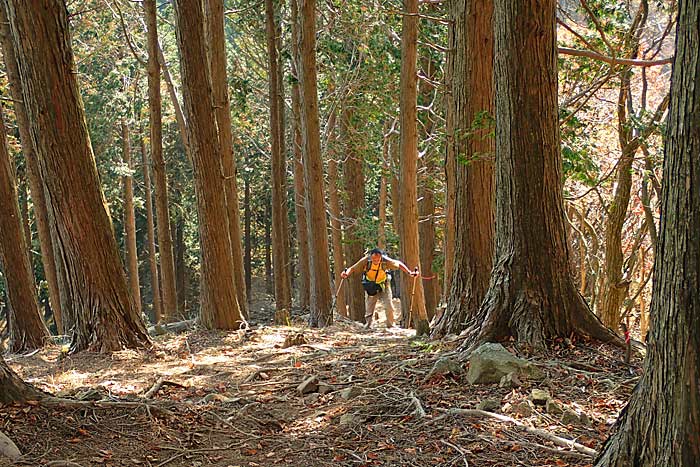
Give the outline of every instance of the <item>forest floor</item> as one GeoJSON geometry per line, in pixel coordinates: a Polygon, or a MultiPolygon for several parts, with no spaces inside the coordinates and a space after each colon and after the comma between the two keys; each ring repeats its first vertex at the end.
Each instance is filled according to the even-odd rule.
{"type": "Polygon", "coordinates": [[[555,345],[548,355],[528,358],[546,373],[543,381],[523,381],[519,388],[467,384],[465,373],[428,376],[435,363],[442,358],[457,358],[458,339],[443,341],[416,340],[411,330],[387,329],[380,320],[369,332],[354,324],[338,324],[326,329],[310,329],[301,324],[285,327],[269,326],[274,305],[260,294],[250,309],[254,327],[248,333],[193,331],[156,337],[151,351],[125,351],[107,355],[84,352],[71,356],[62,355],[58,347],[48,347],[31,356],[8,356],[9,364],[27,380],[47,392],[74,399],[100,401],[83,407],[33,405],[0,407],[0,430],[13,439],[24,455],[19,463],[9,464],[0,457],[0,465],[55,466],[220,466],[224,467],[279,466],[580,466],[591,465],[591,457],[572,448],[557,446],[532,427],[598,450],[640,374],[639,361],[627,367],[620,350],[585,342],[555,345]],[[580,414],[566,424],[543,407],[526,402],[533,389],[546,389],[559,407],[580,414]],[[493,406],[485,409],[510,417],[518,423],[458,412],[450,409],[473,409],[487,399],[493,406]],[[314,375],[320,386],[312,392],[301,394],[298,385],[314,375]],[[287,348],[284,344],[300,334],[304,337],[287,348]]]}

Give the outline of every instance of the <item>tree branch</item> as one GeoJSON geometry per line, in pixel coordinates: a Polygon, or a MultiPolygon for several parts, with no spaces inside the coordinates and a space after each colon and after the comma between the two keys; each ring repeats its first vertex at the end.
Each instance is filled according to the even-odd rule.
{"type": "Polygon", "coordinates": [[[614,65],[638,66],[643,67],[647,67],[663,65],[672,63],[673,57],[664,58],[664,59],[651,60],[618,58],[606,56],[593,51],[568,48],[566,47],[559,47],[558,50],[559,54],[586,57],[605,62],[614,65]]]}

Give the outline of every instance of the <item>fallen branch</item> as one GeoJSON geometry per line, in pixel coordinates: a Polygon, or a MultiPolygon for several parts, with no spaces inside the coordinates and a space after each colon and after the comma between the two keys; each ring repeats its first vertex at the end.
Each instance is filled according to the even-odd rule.
{"type": "Polygon", "coordinates": [[[150,399],[164,386],[168,385],[181,388],[186,388],[186,386],[176,382],[170,381],[163,379],[166,377],[162,376],[158,378],[158,379],[148,391],[144,393],[142,397],[146,399],[150,399]]]}
{"type": "Polygon", "coordinates": [[[14,442],[1,431],[0,432],[0,454],[8,458],[13,461],[16,460],[22,456],[21,452],[14,442]]]}
{"type": "Polygon", "coordinates": [[[451,409],[437,409],[444,411],[448,415],[463,415],[475,417],[486,417],[495,419],[504,422],[512,423],[526,432],[543,438],[559,446],[572,448],[581,453],[591,457],[597,456],[597,451],[581,444],[575,442],[575,441],[560,437],[546,431],[528,426],[510,417],[503,415],[481,410],[473,409],[463,409],[453,408],[451,409]]]}
{"type": "Polygon", "coordinates": [[[158,336],[169,333],[178,333],[187,330],[191,329],[196,324],[196,319],[187,320],[164,324],[157,324],[148,328],[149,335],[154,336],[158,336]]]}

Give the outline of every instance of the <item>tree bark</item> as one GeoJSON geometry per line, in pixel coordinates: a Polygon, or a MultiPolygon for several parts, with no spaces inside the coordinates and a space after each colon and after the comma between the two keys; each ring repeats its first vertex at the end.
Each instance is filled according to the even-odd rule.
{"type": "Polygon", "coordinates": [[[211,118],[215,111],[207,55],[204,28],[204,12],[200,0],[177,0],[176,4],[177,18],[177,37],[179,50],[185,112],[187,120],[188,140],[193,166],[199,223],[199,232],[202,258],[200,298],[201,302],[200,320],[204,326],[210,329],[238,330],[243,323],[237,297],[225,191],[225,183],[221,164],[220,149],[216,125],[211,118]]]}
{"type": "Polygon", "coordinates": [[[700,182],[700,128],[697,117],[700,113],[700,34],[697,23],[700,13],[700,2],[696,0],[679,2],[676,51],[671,81],[671,100],[667,131],[663,175],[662,212],[658,250],[655,260],[651,313],[653,317],[643,375],[594,464],[599,467],[622,466],[667,466],[688,467],[696,465],[700,456],[700,364],[700,300],[696,292],[700,274],[700,237],[696,234],[700,218],[700,200],[696,188],[700,182]]]}
{"type": "MultiPolygon", "coordinates": [[[[164,321],[168,322],[178,320],[178,315],[175,270],[173,251],[172,235],[170,225],[168,194],[168,184],[164,158],[162,151],[162,102],[160,90],[160,71],[159,58],[160,48],[158,40],[155,0],[144,0],[144,10],[148,39],[148,84],[149,102],[150,154],[155,182],[155,200],[157,221],[158,246],[160,261],[160,275],[162,290],[162,316],[164,321]]],[[[186,136],[183,136],[183,143],[187,146],[186,136]]]]}
{"type": "MultiPolygon", "coordinates": [[[[333,150],[330,155],[328,162],[328,199],[331,229],[331,237],[333,250],[334,270],[334,277],[336,290],[340,287],[341,279],[340,275],[345,267],[346,259],[343,238],[343,225],[341,221],[342,214],[339,192],[338,162],[335,158],[336,154],[333,150]]],[[[363,319],[354,314],[352,309],[348,310],[348,302],[346,299],[347,293],[338,293],[336,300],[336,308],[341,316],[348,316],[352,319],[360,321],[363,319]]],[[[336,116],[333,112],[329,119],[329,143],[335,134],[336,116]]],[[[350,278],[347,278],[348,286],[345,290],[349,290],[350,278]]]]}
{"type": "Polygon", "coordinates": [[[244,229],[244,264],[247,299],[250,303],[252,296],[252,251],[251,208],[251,203],[250,176],[247,172],[244,178],[244,216],[245,220],[244,229]]]}
{"type": "Polygon", "coordinates": [[[159,323],[162,317],[161,294],[158,266],[156,251],[154,217],[153,218],[152,192],[148,155],[144,138],[142,136],[140,140],[142,160],[142,166],[144,181],[144,194],[146,211],[146,215],[149,268],[151,277],[151,284],[153,307],[153,319],[155,324],[159,323]]]}
{"type": "MultiPolygon", "coordinates": [[[[141,299],[138,269],[138,257],[136,235],[136,224],[134,202],[133,176],[131,174],[123,177],[124,195],[124,224],[129,282],[129,286],[134,301],[136,313],[141,313],[141,299]]],[[[123,118],[121,122],[122,140],[122,151],[123,161],[130,173],[132,168],[132,162],[129,131],[128,125],[123,118]]]]}
{"type": "Polygon", "coordinates": [[[322,327],[332,324],[333,318],[331,311],[332,298],[329,261],[328,256],[328,237],[324,198],[323,165],[321,157],[320,132],[316,68],[316,55],[315,0],[299,0],[299,46],[300,58],[299,67],[302,116],[304,177],[307,190],[305,203],[307,212],[307,226],[309,235],[310,283],[310,305],[311,309],[310,322],[311,327],[322,327]]]}
{"type": "Polygon", "coordinates": [[[283,139],[282,114],[280,94],[280,74],[276,35],[277,30],[275,16],[275,8],[273,0],[265,0],[267,49],[268,53],[268,81],[270,117],[271,151],[272,211],[272,254],[275,288],[275,324],[285,324],[289,322],[291,306],[291,295],[289,273],[289,249],[287,223],[286,159],[283,150],[283,139]]]}
{"type": "Polygon", "coordinates": [[[30,400],[37,400],[43,397],[41,393],[20,379],[19,376],[10,369],[0,354],[0,404],[9,404],[19,402],[24,402],[30,400]]]}
{"type": "Polygon", "coordinates": [[[291,0],[290,6],[291,12],[291,39],[292,56],[291,65],[293,78],[292,85],[293,141],[292,139],[294,160],[295,204],[296,230],[298,250],[297,256],[298,260],[299,282],[297,286],[299,297],[299,307],[305,310],[310,307],[310,282],[309,259],[309,248],[306,209],[304,205],[305,200],[304,171],[302,159],[302,137],[299,78],[297,64],[299,60],[298,27],[298,8],[296,0],[291,0]]]}
{"type": "Polygon", "coordinates": [[[187,247],[184,241],[185,218],[181,215],[178,215],[175,220],[175,241],[174,245],[175,267],[175,277],[177,294],[176,295],[176,302],[177,312],[179,316],[186,317],[189,307],[187,301],[190,286],[188,267],[185,261],[185,257],[187,252],[187,247]]]}
{"type": "Polygon", "coordinates": [[[63,328],[61,307],[56,267],[49,224],[45,195],[36,157],[36,152],[30,133],[30,125],[25,105],[22,99],[22,88],[16,56],[12,42],[8,19],[4,8],[0,8],[0,33],[2,37],[2,47],[8,78],[23,151],[27,165],[27,174],[34,210],[44,272],[48,287],[50,303],[58,333],[63,334],[63,328]]]}
{"type": "Polygon", "coordinates": [[[377,237],[378,247],[384,251],[386,248],[386,234],[387,212],[388,185],[387,180],[390,173],[390,166],[388,162],[389,154],[389,140],[390,136],[388,133],[390,129],[388,120],[384,126],[384,132],[382,148],[381,171],[378,205],[378,228],[377,237]]]}
{"type": "Polygon", "coordinates": [[[207,0],[209,18],[208,27],[211,50],[211,70],[215,112],[222,158],[222,164],[225,181],[226,198],[229,226],[229,232],[233,257],[236,296],[244,318],[248,315],[247,304],[246,284],[244,274],[242,242],[241,233],[236,160],[233,150],[233,143],[229,96],[227,84],[225,39],[224,28],[224,0],[207,0]]]}
{"type": "Polygon", "coordinates": [[[50,224],[53,235],[57,241],[53,243],[55,256],[65,274],[58,274],[62,309],[72,314],[70,321],[73,325],[71,350],[75,351],[89,348],[98,351],[110,351],[148,345],[150,341],[129,292],[111,222],[100,186],[80,97],[68,32],[68,20],[65,5],[57,0],[39,0],[33,8],[27,8],[25,2],[18,0],[5,0],[22,83],[23,98],[31,124],[31,135],[36,144],[40,171],[44,184],[50,224]]]}
{"type": "Polygon", "coordinates": [[[448,216],[447,225],[453,224],[454,240],[445,240],[451,250],[446,252],[446,268],[452,266],[451,270],[446,269],[447,307],[433,329],[433,336],[443,336],[447,334],[459,334],[465,327],[465,323],[475,317],[488,288],[494,250],[494,165],[493,161],[495,146],[490,123],[494,113],[493,59],[494,34],[492,26],[493,0],[460,0],[451,3],[451,17],[454,21],[451,33],[449,70],[451,89],[449,102],[452,128],[448,140],[448,156],[454,160],[448,160],[448,216]]]}
{"type": "MultiPolygon", "coordinates": [[[[343,153],[345,157],[343,163],[343,172],[346,195],[346,201],[344,213],[344,217],[346,224],[346,232],[345,247],[346,257],[350,264],[353,264],[363,256],[365,252],[360,230],[360,223],[364,215],[365,199],[365,185],[363,169],[363,161],[354,148],[353,113],[351,109],[352,102],[346,100],[344,109],[341,115],[341,129],[343,153]]],[[[347,280],[348,313],[351,319],[360,322],[364,322],[365,310],[365,295],[360,275],[352,275],[347,280]]]]}
{"type": "Polygon", "coordinates": [[[30,266],[26,241],[23,235],[12,162],[8,151],[3,113],[0,108],[0,218],[4,220],[0,224],[0,262],[4,272],[9,302],[7,309],[7,318],[9,330],[9,339],[7,350],[14,353],[41,348],[49,333],[39,313],[33,273],[30,266]]]}
{"type": "Polygon", "coordinates": [[[494,5],[496,117],[496,250],[489,288],[465,344],[468,348],[485,341],[500,340],[513,336],[518,343],[540,349],[545,348],[549,339],[576,334],[585,334],[601,340],[620,342],[614,333],[603,326],[590,310],[576,288],[571,275],[564,221],[562,190],[562,175],[558,124],[555,15],[556,0],[548,0],[542,4],[514,3],[509,0],[495,0],[494,5]]]}
{"type": "MultiPolygon", "coordinates": [[[[400,165],[399,186],[402,190],[400,216],[401,222],[399,228],[403,260],[409,267],[420,266],[418,222],[417,189],[418,134],[417,129],[417,58],[418,14],[418,0],[404,0],[405,13],[402,20],[402,38],[400,94],[400,165]]],[[[405,287],[402,291],[402,301],[410,300],[411,315],[407,318],[414,324],[418,336],[429,334],[429,325],[427,317],[423,281],[410,279],[410,296],[405,287]]]]}

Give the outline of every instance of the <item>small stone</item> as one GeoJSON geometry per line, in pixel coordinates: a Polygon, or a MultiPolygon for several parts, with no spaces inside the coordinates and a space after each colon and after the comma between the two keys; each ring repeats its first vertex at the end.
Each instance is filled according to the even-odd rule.
{"type": "Polygon", "coordinates": [[[533,389],[530,396],[530,400],[536,405],[540,405],[542,406],[546,405],[547,401],[551,399],[551,395],[548,391],[540,389],[533,389]]]}
{"type": "Polygon", "coordinates": [[[306,404],[312,405],[313,404],[319,401],[320,395],[319,393],[310,393],[312,394],[307,395],[304,400],[306,404]]]}
{"type": "Polygon", "coordinates": [[[559,415],[563,413],[563,411],[559,404],[552,399],[548,399],[546,403],[546,412],[549,414],[555,415],[559,415]]]}
{"type": "Polygon", "coordinates": [[[341,416],[339,424],[342,426],[354,425],[356,423],[356,419],[355,415],[348,413],[345,414],[341,416]]]}
{"type": "Polygon", "coordinates": [[[439,358],[434,365],[427,376],[427,380],[435,376],[443,376],[447,375],[458,376],[463,373],[463,369],[460,363],[451,359],[447,358],[439,358]]]}
{"type": "Polygon", "coordinates": [[[363,393],[362,389],[356,386],[351,386],[349,387],[344,389],[340,394],[340,395],[343,400],[349,400],[354,398],[357,397],[363,393]]]}
{"type": "Polygon", "coordinates": [[[579,419],[581,424],[588,427],[592,426],[591,420],[590,419],[585,412],[581,412],[579,415],[579,419]]]}
{"type": "Polygon", "coordinates": [[[330,385],[322,382],[320,382],[318,386],[318,390],[319,394],[327,394],[333,391],[334,390],[333,386],[330,385]]]}
{"type": "Polygon", "coordinates": [[[298,385],[297,390],[301,395],[319,391],[319,382],[318,377],[314,375],[314,376],[309,377],[298,385]]]}
{"type": "Polygon", "coordinates": [[[532,415],[534,411],[532,405],[529,401],[524,401],[513,406],[513,413],[520,415],[523,417],[528,417],[532,415]]]}
{"type": "Polygon", "coordinates": [[[210,393],[205,396],[202,400],[202,401],[206,403],[213,402],[220,402],[224,403],[233,401],[229,398],[221,394],[215,393],[210,393]]]}
{"type": "Polygon", "coordinates": [[[508,414],[512,412],[513,412],[513,408],[512,404],[508,403],[505,403],[502,407],[502,412],[508,414]]]}
{"type": "Polygon", "coordinates": [[[478,403],[476,409],[481,410],[492,412],[500,409],[500,401],[493,399],[484,399],[478,403]]]}
{"type": "Polygon", "coordinates": [[[521,387],[522,383],[516,373],[512,372],[502,377],[499,383],[499,387],[514,388],[521,387]]]}
{"type": "Polygon", "coordinates": [[[577,413],[573,410],[569,408],[565,408],[563,412],[563,417],[562,415],[561,422],[565,425],[576,425],[580,423],[580,419],[577,413]]]}

